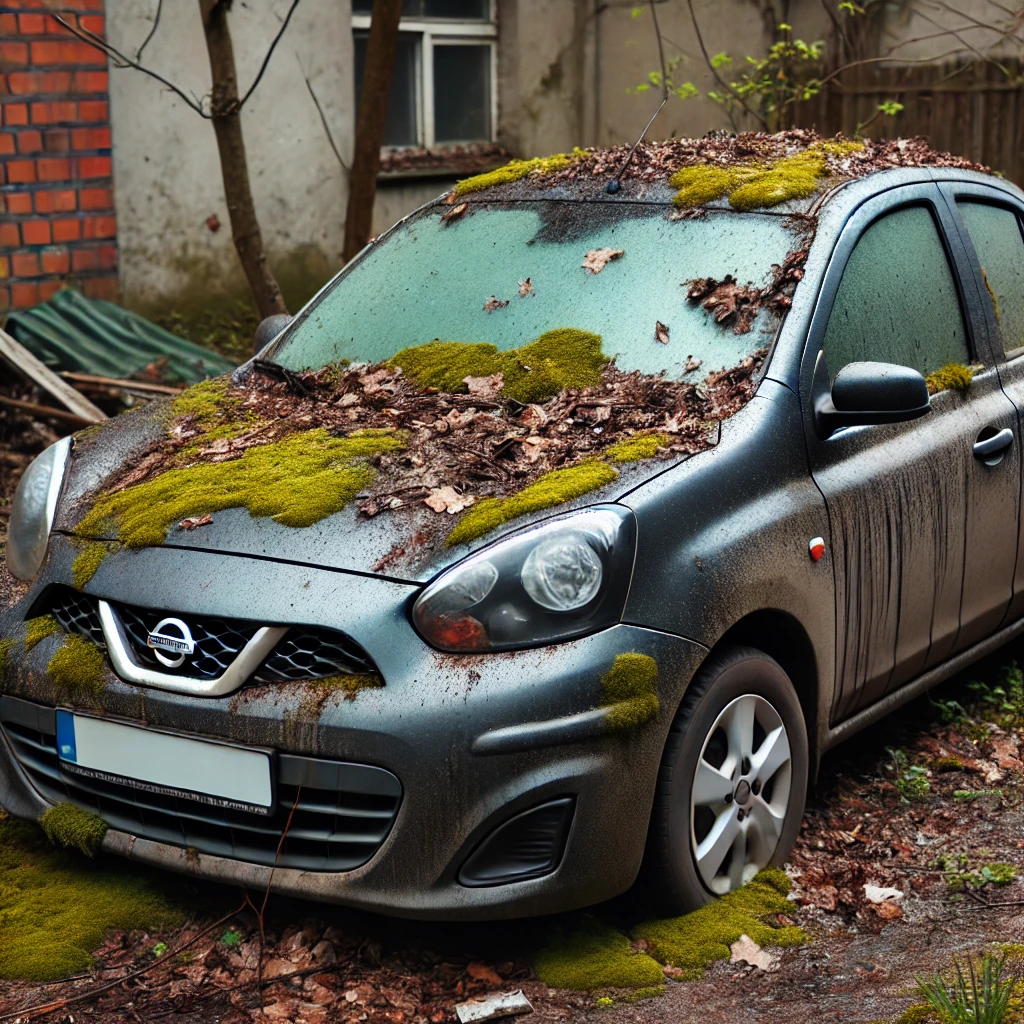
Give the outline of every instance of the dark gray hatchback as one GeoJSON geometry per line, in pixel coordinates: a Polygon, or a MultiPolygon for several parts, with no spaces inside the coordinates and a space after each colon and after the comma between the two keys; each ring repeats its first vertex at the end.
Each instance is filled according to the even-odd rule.
{"type": "Polygon", "coordinates": [[[800,825],[808,779],[826,750],[1024,629],[1020,431],[1024,391],[1024,193],[997,177],[935,165],[845,178],[772,210],[739,212],[723,201],[679,213],[666,182],[629,181],[615,197],[564,182],[425,206],[365,250],[230,385],[197,393],[191,406],[130,415],[42,454],[19,487],[6,548],[14,600],[0,615],[4,657],[0,707],[0,801],[23,818],[68,801],[107,821],[106,850],[192,874],[276,890],[404,916],[469,919],[547,913],[598,902],[642,882],[657,889],[662,911],[691,909],[785,860],[800,825]],[[435,338],[474,342],[486,373],[462,373],[461,349],[429,347],[435,338]],[[586,370],[560,362],[550,336],[569,327],[586,370]],[[554,389],[512,392],[535,381],[540,361],[554,389]],[[443,358],[413,372],[423,348],[443,358]],[[450,370],[466,388],[438,384],[450,370]]]}

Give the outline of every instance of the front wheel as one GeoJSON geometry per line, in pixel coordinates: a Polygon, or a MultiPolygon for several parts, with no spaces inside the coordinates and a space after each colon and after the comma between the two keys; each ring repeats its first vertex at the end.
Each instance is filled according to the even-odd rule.
{"type": "Polygon", "coordinates": [[[769,864],[783,864],[795,841],[803,815],[808,772],[808,746],[804,716],[794,688],[784,670],[769,656],[752,648],[735,648],[712,655],[694,678],[674,722],[663,756],[649,834],[644,881],[663,909],[683,914],[743,885],[769,864]]]}

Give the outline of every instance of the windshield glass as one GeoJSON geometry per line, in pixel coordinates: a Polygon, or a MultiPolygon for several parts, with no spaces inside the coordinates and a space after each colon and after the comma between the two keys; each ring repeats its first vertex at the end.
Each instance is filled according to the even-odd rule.
{"type": "Polygon", "coordinates": [[[739,320],[707,297],[709,288],[688,299],[694,280],[766,288],[773,280],[773,264],[781,264],[798,242],[782,216],[715,211],[701,217],[672,219],[664,205],[591,204],[550,200],[498,205],[471,204],[461,216],[441,219],[454,208],[441,204],[431,206],[396,228],[326,288],[267,355],[296,372],[338,361],[380,362],[404,349],[434,341],[489,342],[501,350],[520,347],[552,329],[575,328],[601,335],[603,354],[616,357],[620,370],[703,378],[709,372],[737,365],[746,356],[770,344],[779,321],[777,313],[754,305],[754,315],[739,320]],[[622,251],[595,274],[582,266],[589,253],[603,249],[622,251]]]}

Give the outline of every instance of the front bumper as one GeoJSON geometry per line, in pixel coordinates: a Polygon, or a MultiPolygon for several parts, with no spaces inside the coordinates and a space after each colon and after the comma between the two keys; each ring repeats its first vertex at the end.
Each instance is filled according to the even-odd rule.
{"type": "MultiPolygon", "coordinates": [[[[186,873],[331,902],[408,917],[459,919],[511,917],[555,912],[599,902],[628,889],[640,866],[661,753],[678,702],[705,652],[697,643],[624,624],[572,643],[515,653],[451,656],[427,648],[408,624],[408,606],[418,588],[378,578],[191,550],[155,549],[109,556],[86,589],[93,594],[147,607],[283,624],[315,624],[343,630],[364,647],[380,670],[386,686],[312,705],[302,684],[261,685],[216,698],[191,696],[127,684],[109,672],[100,698],[76,701],[56,690],[45,667],[64,637],[50,635],[28,654],[16,643],[5,669],[2,692],[37,705],[78,707],[129,722],[293,754],[381,767],[396,775],[404,789],[394,825],[368,862],[348,871],[316,871],[258,865],[110,829],[103,846],[111,852],[186,873]],[[575,811],[562,859],[554,871],[540,878],[469,889],[458,882],[459,869],[477,845],[499,825],[524,809],[564,796],[575,797],[575,811]],[[618,654],[630,651],[648,654],[658,662],[660,714],[632,735],[610,734],[602,722],[600,681],[618,654]]],[[[0,744],[0,802],[17,817],[35,817],[48,806],[23,771],[6,740],[0,744]]],[[[55,536],[46,569],[25,599],[0,615],[0,636],[24,637],[23,618],[47,583],[68,581],[75,550],[55,536]]]]}

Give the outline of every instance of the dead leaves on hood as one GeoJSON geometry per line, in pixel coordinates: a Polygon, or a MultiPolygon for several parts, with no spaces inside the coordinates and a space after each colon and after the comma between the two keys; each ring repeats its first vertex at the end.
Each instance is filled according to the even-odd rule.
{"type": "Polygon", "coordinates": [[[525,278],[525,280],[519,281],[519,296],[523,298],[530,296],[535,296],[535,292],[530,277],[525,278]]]}
{"type": "Polygon", "coordinates": [[[656,321],[655,332],[655,339],[660,343],[666,345],[669,343],[669,327],[660,321],[656,321]]]}
{"type": "Polygon", "coordinates": [[[493,294],[483,305],[483,310],[488,313],[491,313],[498,309],[508,307],[510,300],[507,299],[503,300],[499,299],[493,294]]]}
{"type": "Polygon", "coordinates": [[[423,503],[437,513],[446,513],[453,515],[471,506],[475,500],[473,496],[465,496],[461,494],[452,486],[445,486],[431,490],[430,494],[423,499],[423,503]]]}
{"type": "Polygon", "coordinates": [[[601,272],[611,260],[620,258],[625,254],[623,249],[602,248],[588,251],[585,255],[581,267],[595,275],[601,272]]]}

